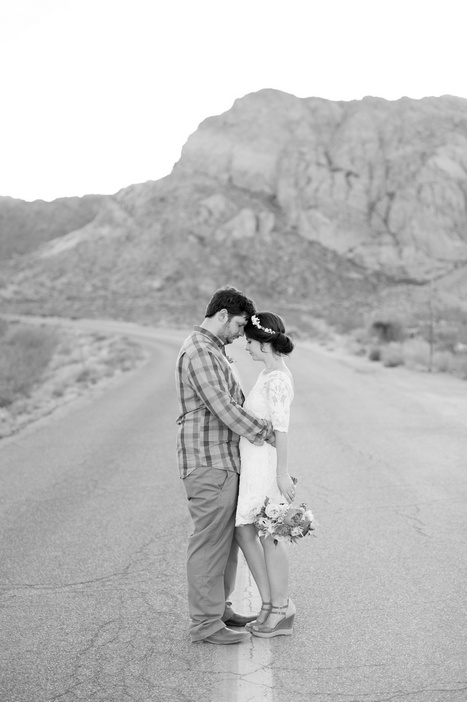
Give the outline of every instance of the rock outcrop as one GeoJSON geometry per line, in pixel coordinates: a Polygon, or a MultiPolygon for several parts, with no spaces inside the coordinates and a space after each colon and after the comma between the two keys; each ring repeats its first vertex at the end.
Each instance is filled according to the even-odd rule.
{"type": "MultiPolygon", "coordinates": [[[[467,303],[467,100],[448,97],[390,102],[376,98],[337,103],[316,98],[301,99],[278,91],[266,90],[240,98],[227,113],[205,120],[187,142],[172,173],[162,180],[131,186],[114,195],[86,202],[79,220],[40,222],[39,231],[30,210],[30,237],[24,239],[27,203],[21,203],[23,255],[10,258],[0,268],[0,310],[51,314],[102,316],[172,323],[200,318],[207,297],[220,285],[230,283],[248,291],[258,303],[286,311],[301,327],[312,314],[350,325],[360,322],[367,312],[395,303],[410,310],[424,304],[431,293],[428,281],[435,279],[448,304],[467,303]]],[[[1,234],[7,248],[15,236],[9,215],[9,230],[1,234]]]]}
{"type": "MultiPolygon", "coordinates": [[[[404,98],[395,102],[369,97],[360,101],[334,102],[316,98],[301,99],[275,90],[265,90],[240,98],[226,114],[205,120],[187,142],[174,172],[193,176],[204,174],[227,186],[232,186],[267,197],[280,209],[284,219],[283,227],[372,269],[382,269],[394,275],[407,275],[421,279],[467,262],[467,100],[448,96],[418,100],[404,98]]],[[[244,212],[241,219],[246,231],[252,231],[253,217],[244,212]]]]}

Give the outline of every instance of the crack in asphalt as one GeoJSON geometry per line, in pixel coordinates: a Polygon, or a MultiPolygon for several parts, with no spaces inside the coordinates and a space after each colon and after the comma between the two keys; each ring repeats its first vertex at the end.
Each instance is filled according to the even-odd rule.
{"type": "Polygon", "coordinates": [[[0,585],[0,592],[9,593],[25,591],[48,592],[63,592],[72,589],[77,589],[86,588],[91,585],[95,585],[103,583],[108,583],[117,578],[125,577],[128,573],[124,570],[94,579],[73,582],[60,585],[41,585],[30,583],[14,583],[8,586],[0,585]]]}
{"type": "MultiPolygon", "coordinates": [[[[66,612],[67,602],[72,602],[71,617],[62,624],[68,632],[75,628],[74,639],[79,643],[79,636],[85,640],[69,653],[65,670],[45,682],[43,691],[36,690],[36,699],[47,691],[47,702],[61,701],[138,702],[161,699],[160,690],[172,690],[171,700],[189,700],[184,691],[175,689],[171,683],[174,664],[183,670],[192,667],[186,656],[178,657],[172,649],[166,656],[164,649],[165,633],[174,630],[174,623],[182,622],[180,598],[173,590],[174,571],[168,566],[167,553],[171,540],[153,535],[129,556],[127,564],[119,570],[97,578],[75,581],[59,585],[26,583],[17,583],[1,587],[4,609],[32,604],[36,596],[41,598],[41,608],[46,617],[48,609],[66,612]],[[100,612],[103,622],[95,621],[95,612],[100,612]],[[71,599],[66,599],[66,594],[71,594],[71,599]],[[161,671],[166,679],[161,681],[161,671]],[[161,631],[164,637],[160,640],[161,631]]],[[[45,638],[40,644],[49,645],[45,638]]]]}
{"type": "Polygon", "coordinates": [[[429,526],[419,518],[416,514],[420,514],[421,510],[419,505],[412,505],[412,507],[415,511],[415,515],[405,513],[401,510],[395,510],[396,514],[412,522],[412,526],[416,533],[426,538],[430,539],[434,538],[430,534],[426,533],[425,529],[429,526]]]}
{"type": "Polygon", "coordinates": [[[43,702],[145,702],[154,700],[172,702],[195,702],[185,682],[190,672],[198,689],[203,689],[202,675],[213,675],[208,665],[211,658],[206,651],[193,651],[186,635],[185,608],[185,596],[174,591],[173,582],[181,577],[177,570],[182,560],[173,556],[173,538],[166,533],[160,535],[156,533],[128,557],[128,563],[117,571],[101,577],[71,582],[60,585],[23,583],[3,588],[4,598],[8,604],[37,596],[42,598],[43,609],[49,608],[67,610],[61,606],[71,601],[73,619],[63,625],[76,628],[73,637],[78,644],[67,656],[65,668],[46,683],[41,691],[36,690],[37,697],[43,702]],[[67,592],[72,598],[66,600],[67,592]],[[175,640],[170,644],[175,631],[175,640]]]}
{"type": "MultiPolygon", "coordinates": [[[[43,591],[60,592],[75,589],[79,590],[82,588],[86,589],[90,586],[111,582],[117,579],[124,579],[135,574],[146,574],[148,557],[147,551],[156,543],[160,544],[161,537],[155,535],[140,547],[134,554],[130,556],[128,564],[122,569],[109,574],[87,580],[74,581],[57,585],[45,585],[33,583],[20,583],[0,584],[0,592],[7,593],[26,591],[35,591],[39,592],[43,591]],[[137,569],[136,566],[141,561],[141,568],[137,569]]],[[[157,559],[158,555],[157,553],[152,556],[153,559],[157,559]]]]}

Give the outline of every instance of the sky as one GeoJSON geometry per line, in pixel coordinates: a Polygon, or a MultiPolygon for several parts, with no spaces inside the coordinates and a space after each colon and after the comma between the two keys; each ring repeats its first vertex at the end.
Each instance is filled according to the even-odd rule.
{"type": "Polygon", "coordinates": [[[226,112],[237,98],[264,88],[274,88],[302,97],[316,96],[332,100],[355,100],[371,95],[391,100],[449,94],[467,98],[465,24],[461,0],[189,0],[0,0],[0,195],[30,200],[115,192],[124,187],[169,175],[187,139],[205,118],[226,112]]]}

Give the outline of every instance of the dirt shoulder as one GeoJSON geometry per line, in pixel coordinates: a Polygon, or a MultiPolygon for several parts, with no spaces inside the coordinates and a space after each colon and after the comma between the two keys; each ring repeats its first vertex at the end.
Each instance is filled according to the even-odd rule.
{"type": "MultiPolygon", "coordinates": [[[[121,375],[136,368],[145,360],[147,355],[142,346],[131,339],[121,335],[97,331],[87,331],[58,324],[53,326],[47,325],[56,336],[56,346],[49,362],[37,382],[26,393],[18,393],[12,400],[0,408],[0,439],[16,434],[32,423],[48,415],[76,399],[101,389],[113,382],[121,375]]],[[[18,324],[25,325],[22,319],[18,324]]]]}

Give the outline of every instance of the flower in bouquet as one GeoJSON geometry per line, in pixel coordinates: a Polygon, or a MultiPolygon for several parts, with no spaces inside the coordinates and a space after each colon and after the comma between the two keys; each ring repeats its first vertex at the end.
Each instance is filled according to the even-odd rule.
{"type": "Polygon", "coordinates": [[[272,519],[276,519],[280,517],[285,517],[288,511],[289,505],[286,503],[272,503],[268,502],[265,507],[265,512],[266,516],[272,519]]]}
{"type": "Polygon", "coordinates": [[[270,535],[276,545],[280,541],[295,543],[314,530],[312,510],[308,510],[305,502],[298,506],[287,503],[271,503],[267,496],[260,508],[256,513],[254,523],[258,531],[259,536],[265,537],[270,535]]]}

